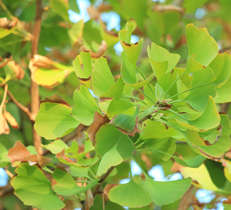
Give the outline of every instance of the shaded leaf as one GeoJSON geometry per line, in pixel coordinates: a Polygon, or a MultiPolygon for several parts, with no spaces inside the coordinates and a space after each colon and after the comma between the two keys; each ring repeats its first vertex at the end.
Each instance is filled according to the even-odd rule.
{"type": "Polygon", "coordinates": [[[17,169],[16,170],[16,175],[12,178],[11,183],[15,191],[15,195],[19,197],[23,202],[26,205],[30,205],[43,210],[57,210],[62,209],[65,205],[59,198],[51,188],[51,184],[50,182],[46,177],[43,172],[37,165],[31,166],[27,163],[21,163],[17,169]]]}
{"type": "Polygon", "coordinates": [[[79,187],[75,182],[71,175],[67,172],[61,169],[57,168],[52,175],[54,181],[52,185],[55,192],[61,195],[70,196],[79,194],[84,192],[93,187],[98,183],[99,179],[96,179],[88,184],[87,186],[83,187],[79,187]]]}
{"type": "Polygon", "coordinates": [[[117,115],[111,122],[113,124],[122,132],[129,135],[134,136],[135,136],[136,131],[138,133],[140,133],[139,128],[138,120],[139,108],[137,107],[135,111],[134,115],[122,114],[117,115]]]}
{"type": "Polygon", "coordinates": [[[111,166],[115,166],[132,157],[135,150],[135,148],[132,141],[130,140],[128,136],[122,133],[113,125],[109,124],[104,124],[106,125],[102,125],[96,134],[95,139],[95,150],[97,155],[101,157],[102,157],[97,173],[99,176],[107,171],[111,166]]]}

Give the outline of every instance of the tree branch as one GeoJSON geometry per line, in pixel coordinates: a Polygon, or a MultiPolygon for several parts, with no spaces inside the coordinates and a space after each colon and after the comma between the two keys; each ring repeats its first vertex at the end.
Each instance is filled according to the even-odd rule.
{"type": "Polygon", "coordinates": [[[31,120],[31,113],[28,108],[23,105],[17,101],[10,91],[8,89],[7,94],[15,105],[18,106],[19,109],[23,111],[23,112],[27,114],[27,115],[31,120]]]}
{"type": "Polygon", "coordinates": [[[229,46],[224,48],[218,51],[220,52],[218,53],[222,53],[226,51],[231,49],[231,46],[229,46]]]}
{"type": "Polygon", "coordinates": [[[98,194],[101,193],[100,190],[101,187],[103,183],[113,170],[115,167],[116,166],[111,166],[113,167],[110,167],[106,173],[102,176],[98,183],[100,184],[98,185],[97,185],[93,193],[93,197],[94,197],[98,194]]]}
{"type": "MultiPolygon", "coordinates": [[[[37,51],[40,33],[41,27],[41,19],[43,10],[42,5],[42,0],[37,0],[36,3],[36,13],[34,31],[33,30],[32,46],[31,57],[33,58],[34,55],[37,54],[37,51]]],[[[39,110],[39,105],[40,101],[39,96],[39,87],[31,78],[31,118],[33,122],[39,110]]],[[[38,154],[42,155],[43,151],[41,145],[41,138],[37,133],[33,127],[33,137],[34,145],[38,154]]]]}

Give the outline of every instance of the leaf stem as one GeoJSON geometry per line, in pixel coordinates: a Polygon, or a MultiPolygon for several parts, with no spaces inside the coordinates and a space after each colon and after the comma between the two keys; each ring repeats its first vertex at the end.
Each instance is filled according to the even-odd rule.
{"type": "Polygon", "coordinates": [[[0,0],[0,5],[7,14],[11,19],[11,20],[15,20],[14,16],[13,16],[7,8],[2,1],[3,0],[0,0]]]}
{"type": "Polygon", "coordinates": [[[141,90],[139,88],[135,89],[137,90],[150,100],[155,104],[157,103],[145,93],[141,90]]]}
{"type": "Polygon", "coordinates": [[[205,86],[212,85],[214,84],[210,83],[209,84],[205,84],[194,87],[184,91],[180,93],[174,95],[169,98],[170,99],[171,99],[177,96],[192,90],[205,86]]]}
{"type": "Polygon", "coordinates": [[[29,120],[33,120],[31,118],[31,113],[28,108],[23,105],[16,100],[12,93],[8,90],[7,89],[7,93],[10,98],[17,107],[18,105],[18,108],[22,111],[27,114],[27,116],[31,119],[29,120]]]}
{"type": "Polygon", "coordinates": [[[150,107],[146,102],[139,98],[131,96],[125,95],[123,95],[123,97],[128,98],[130,98],[141,102],[146,105],[146,107],[150,108],[150,107]]]}
{"type": "Polygon", "coordinates": [[[93,197],[95,197],[99,192],[100,194],[100,189],[103,183],[113,170],[115,167],[116,166],[111,166],[113,167],[110,167],[106,173],[102,176],[98,183],[100,184],[96,185],[96,187],[93,193],[93,197]]]}

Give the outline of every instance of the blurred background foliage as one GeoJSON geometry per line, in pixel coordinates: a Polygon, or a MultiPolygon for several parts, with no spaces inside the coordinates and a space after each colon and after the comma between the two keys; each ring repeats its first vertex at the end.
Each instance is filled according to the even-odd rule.
{"type": "MultiPolygon", "coordinates": [[[[122,47],[119,42],[118,31],[124,28],[127,21],[135,20],[137,26],[132,36],[132,43],[137,42],[142,36],[144,40],[144,46],[138,61],[137,66],[145,73],[152,72],[146,50],[148,45],[153,42],[165,48],[171,52],[179,54],[181,58],[178,66],[185,67],[185,60],[188,55],[185,32],[185,27],[189,22],[198,27],[206,27],[209,33],[216,41],[222,51],[231,48],[231,0],[225,0],[96,0],[43,0],[42,4],[44,9],[42,17],[41,30],[37,54],[48,57],[53,62],[52,67],[40,68],[34,78],[39,85],[39,94],[41,100],[56,93],[73,106],[73,93],[80,83],[72,67],[72,62],[82,50],[89,50],[96,56],[105,55],[114,76],[120,73],[122,47]],[[102,46],[103,39],[108,47],[102,46]],[[64,75],[62,69],[66,69],[64,75]]],[[[24,76],[21,80],[14,74],[7,73],[6,66],[0,68],[0,80],[1,84],[7,83],[10,91],[18,102],[29,108],[31,100],[30,95],[31,73],[29,67],[31,55],[31,43],[33,27],[35,22],[36,6],[36,0],[0,0],[0,18],[7,17],[8,20],[17,21],[17,26],[13,32],[0,37],[0,46],[1,64],[7,59],[13,59],[23,70],[24,76]]],[[[19,139],[26,146],[33,145],[32,132],[32,124],[28,116],[15,105],[11,98],[7,98],[6,111],[10,113],[15,120],[18,126],[9,125],[10,132],[7,134],[1,133],[0,142],[9,150],[19,139]]],[[[149,156],[145,156],[140,159],[140,164],[149,170],[149,174],[156,180],[172,180],[181,178],[181,175],[171,172],[172,160],[166,161],[149,156]]],[[[196,195],[191,200],[193,209],[224,209],[221,202],[228,197],[217,195],[210,191],[200,190],[194,188],[192,193],[196,195]]],[[[0,209],[13,210],[30,209],[14,196],[9,184],[5,182],[4,170],[0,170],[0,197],[0,209]]],[[[231,185],[224,177],[222,164],[207,160],[205,165],[213,170],[208,172],[217,186],[231,185]]],[[[110,174],[106,183],[118,182],[123,183],[128,176],[128,164],[125,162],[117,167],[117,175],[110,174]]],[[[194,156],[187,144],[177,144],[177,151],[184,157],[194,156]]],[[[107,200],[105,209],[118,210],[124,208],[107,200]]],[[[97,196],[94,205],[91,209],[103,209],[101,196],[97,196]]],[[[154,209],[175,210],[179,204],[180,200],[172,204],[154,209]]],[[[139,167],[133,162],[133,174],[141,174],[139,167]]],[[[223,104],[219,109],[230,113],[229,104],[223,104]]],[[[70,201],[69,209],[79,208],[80,204],[70,201]]],[[[0,33],[6,33],[6,28],[0,26],[0,33]]],[[[4,89],[0,87],[0,96],[2,101],[4,89]]],[[[43,138],[41,143],[48,144],[47,140],[43,138]]],[[[145,210],[150,207],[139,208],[145,210]]]]}

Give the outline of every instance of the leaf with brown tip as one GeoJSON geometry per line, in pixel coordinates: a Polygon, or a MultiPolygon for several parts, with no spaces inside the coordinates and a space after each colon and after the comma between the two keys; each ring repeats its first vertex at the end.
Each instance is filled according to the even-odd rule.
{"type": "Polygon", "coordinates": [[[95,145],[95,135],[101,126],[105,124],[110,121],[107,116],[103,116],[97,112],[96,113],[95,111],[94,118],[93,122],[88,130],[88,134],[90,139],[91,140],[93,145],[95,145]]]}

